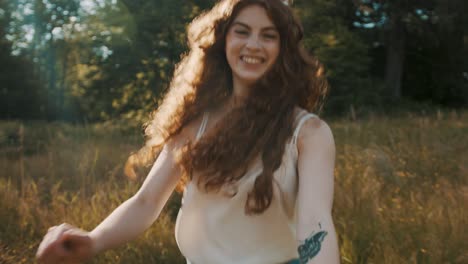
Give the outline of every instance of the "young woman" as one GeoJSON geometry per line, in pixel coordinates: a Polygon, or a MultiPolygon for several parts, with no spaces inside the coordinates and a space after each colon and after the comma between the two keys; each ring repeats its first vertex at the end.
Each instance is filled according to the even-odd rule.
{"type": "Polygon", "coordinates": [[[326,91],[326,85],[319,66],[301,47],[302,29],[285,0],[222,0],[208,12],[198,17],[188,28],[190,51],[176,68],[171,87],[147,128],[148,141],[143,149],[128,160],[127,173],[133,174],[133,165],[156,161],[140,189],[135,195],[121,205],[90,233],[66,224],[51,228],[40,245],[36,256],[41,263],[74,263],[86,260],[105,250],[127,242],[143,232],[156,220],[166,202],[178,183],[185,183],[183,202],[176,223],[176,238],[180,249],[188,263],[205,264],[215,263],[258,264],[289,263],[339,263],[338,245],[332,218],[333,182],[335,151],[332,133],[327,124],[309,111],[317,109],[326,91]]]}

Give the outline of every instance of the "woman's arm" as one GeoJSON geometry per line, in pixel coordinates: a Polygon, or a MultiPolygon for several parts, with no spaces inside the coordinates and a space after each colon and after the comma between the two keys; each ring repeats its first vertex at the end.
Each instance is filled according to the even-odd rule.
{"type": "Polygon", "coordinates": [[[332,133],[328,125],[323,121],[317,118],[311,118],[305,122],[299,133],[297,144],[298,152],[298,171],[299,177],[297,232],[298,250],[301,264],[336,264],[340,262],[338,244],[335,230],[332,218],[335,152],[335,146],[332,133]]]}
{"type": "Polygon", "coordinates": [[[105,250],[127,242],[131,240],[144,231],[156,220],[177,184],[180,177],[180,169],[174,159],[174,155],[179,146],[177,143],[170,143],[165,145],[139,191],[132,197],[126,201],[117,208],[90,233],[93,246],[93,255],[105,250]]]}
{"type": "Polygon", "coordinates": [[[118,207],[90,233],[70,225],[64,224],[50,228],[40,245],[36,255],[39,263],[79,263],[105,250],[118,246],[131,240],[143,232],[156,220],[179,180],[181,175],[181,169],[175,159],[176,154],[180,148],[194,136],[194,124],[190,124],[179,134],[167,142],[157,159],[144,182],[137,193],[118,207]]]}

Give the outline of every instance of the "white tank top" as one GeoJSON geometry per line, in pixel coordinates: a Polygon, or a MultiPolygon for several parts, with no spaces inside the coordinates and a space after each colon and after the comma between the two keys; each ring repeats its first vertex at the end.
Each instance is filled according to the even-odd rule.
{"type": "MultiPolygon", "coordinates": [[[[298,257],[296,237],[296,200],[298,188],[297,177],[297,151],[296,142],[300,128],[306,119],[317,116],[301,109],[297,115],[293,137],[287,143],[284,153],[282,163],[274,173],[274,191],[271,205],[265,212],[259,215],[245,215],[244,210],[248,192],[252,189],[255,180],[262,170],[261,159],[257,160],[252,167],[235,186],[224,188],[218,193],[207,193],[199,189],[196,184],[196,174],[185,188],[182,200],[182,204],[177,217],[175,230],[177,243],[181,252],[187,259],[187,263],[194,264],[267,264],[283,263],[298,257]]],[[[196,140],[200,138],[205,130],[209,115],[205,113],[196,140]]]]}

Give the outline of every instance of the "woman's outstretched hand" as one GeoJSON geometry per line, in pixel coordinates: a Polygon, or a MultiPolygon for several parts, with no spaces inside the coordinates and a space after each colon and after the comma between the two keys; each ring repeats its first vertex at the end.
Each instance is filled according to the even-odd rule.
{"type": "Polygon", "coordinates": [[[36,256],[38,263],[45,264],[72,264],[81,263],[89,259],[93,256],[93,252],[92,241],[88,232],[67,224],[61,224],[61,225],[50,228],[39,246],[36,256]]]}

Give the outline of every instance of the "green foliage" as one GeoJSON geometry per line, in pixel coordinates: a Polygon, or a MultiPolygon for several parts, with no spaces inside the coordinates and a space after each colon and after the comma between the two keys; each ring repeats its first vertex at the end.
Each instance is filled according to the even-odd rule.
{"type": "Polygon", "coordinates": [[[6,39],[6,29],[11,17],[11,5],[8,1],[2,0],[0,2],[0,94],[0,118],[40,118],[44,113],[44,102],[42,84],[33,69],[33,64],[24,56],[11,56],[11,50],[12,42],[6,39]]]}
{"type": "MultiPolygon", "coordinates": [[[[53,120],[86,121],[110,120],[118,118],[140,123],[155,109],[168,86],[175,66],[187,50],[185,31],[186,26],[196,15],[215,4],[214,0],[163,0],[145,1],[115,0],[89,1],[95,4],[87,7],[83,1],[0,0],[0,83],[0,118],[37,118],[53,120]]],[[[303,22],[305,30],[305,45],[324,65],[332,89],[325,113],[341,114],[349,109],[360,111],[384,109],[396,102],[389,102],[387,69],[401,70],[403,74],[401,79],[402,99],[444,106],[465,107],[468,103],[468,66],[466,58],[468,54],[466,4],[464,0],[398,1],[297,0],[292,6],[303,22]],[[401,63],[389,64],[388,49],[391,43],[390,34],[394,20],[398,22],[405,41],[401,63]]]]}
{"type": "Polygon", "coordinates": [[[359,16],[355,16],[355,22],[358,27],[363,28],[362,33],[369,43],[377,43],[372,52],[374,56],[373,68],[382,68],[376,72],[377,77],[386,78],[386,82],[390,81],[387,75],[389,69],[399,69],[404,73],[401,85],[401,92],[404,97],[416,101],[424,101],[439,105],[461,107],[468,105],[468,78],[463,77],[468,68],[465,60],[467,48],[463,41],[468,24],[465,14],[467,9],[466,0],[442,0],[422,1],[414,0],[406,1],[366,0],[355,1],[359,16]],[[401,65],[389,64],[389,53],[398,43],[397,38],[403,43],[401,47],[402,58],[401,65]]]}
{"type": "Polygon", "coordinates": [[[305,33],[305,46],[325,65],[325,71],[331,86],[331,93],[326,108],[326,113],[342,113],[348,110],[350,106],[368,105],[379,106],[380,102],[381,84],[369,75],[369,70],[371,59],[369,52],[369,45],[357,34],[349,28],[349,22],[346,18],[354,11],[354,6],[339,1],[335,1],[313,0],[315,1],[298,1],[295,5],[299,15],[303,21],[305,33]]]}
{"type": "Polygon", "coordinates": [[[95,66],[98,70],[90,73],[87,77],[94,80],[89,86],[83,87],[84,93],[80,100],[89,112],[96,114],[91,119],[118,117],[142,120],[156,107],[158,99],[167,88],[175,65],[179,60],[181,55],[186,49],[185,25],[191,21],[200,11],[199,7],[191,2],[169,0],[165,1],[122,1],[116,6],[101,10],[89,19],[95,21],[99,20],[110,28],[119,28],[121,30],[109,33],[108,39],[100,40],[113,51],[112,56],[88,64],[88,68],[95,66]],[[107,102],[101,99],[108,98],[107,102]]]}

